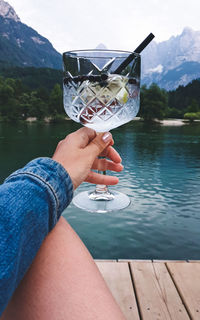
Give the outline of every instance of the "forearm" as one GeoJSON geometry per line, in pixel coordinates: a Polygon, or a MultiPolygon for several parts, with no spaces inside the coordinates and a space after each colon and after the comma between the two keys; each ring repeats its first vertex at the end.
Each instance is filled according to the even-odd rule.
{"type": "Polygon", "coordinates": [[[7,178],[3,185],[0,186],[0,312],[2,312],[9,299],[30,265],[39,249],[42,242],[47,234],[55,225],[65,207],[69,204],[72,198],[73,190],[71,180],[64,168],[50,158],[40,158],[32,161],[23,168],[15,172],[7,178]]]}

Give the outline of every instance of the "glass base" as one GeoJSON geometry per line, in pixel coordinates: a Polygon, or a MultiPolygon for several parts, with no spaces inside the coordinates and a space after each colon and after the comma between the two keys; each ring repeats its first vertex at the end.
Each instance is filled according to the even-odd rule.
{"type": "Polygon", "coordinates": [[[78,193],[73,199],[73,202],[75,206],[84,210],[92,212],[104,213],[114,211],[121,210],[129,206],[130,202],[130,201],[129,197],[125,194],[118,192],[109,192],[110,195],[108,199],[105,200],[104,198],[95,199],[95,192],[87,191],[86,191],[78,193]]]}

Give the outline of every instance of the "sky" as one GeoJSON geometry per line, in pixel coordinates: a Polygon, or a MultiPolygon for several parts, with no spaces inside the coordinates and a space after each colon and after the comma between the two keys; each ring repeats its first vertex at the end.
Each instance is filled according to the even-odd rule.
{"type": "Polygon", "coordinates": [[[102,43],[109,49],[113,49],[133,51],[150,32],[154,33],[156,42],[161,42],[169,39],[172,36],[180,35],[185,26],[190,27],[194,30],[200,30],[200,0],[124,0],[26,0],[6,0],[15,10],[22,22],[30,26],[51,42],[56,50],[61,53],[68,50],[85,49],[91,49],[102,43]]]}

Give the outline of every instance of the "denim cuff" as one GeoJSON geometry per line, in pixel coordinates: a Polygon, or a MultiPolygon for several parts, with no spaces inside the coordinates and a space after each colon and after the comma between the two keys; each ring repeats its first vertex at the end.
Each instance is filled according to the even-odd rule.
{"type": "Polygon", "coordinates": [[[58,220],[63,211],[70,203],[73,197],[73,185],[71,179],[69,175],[62,165],[50,158],[46,157],[42,157],[33,160],[24,167],[16,171],[9,176],[4,182],[8,182],[14,178],[21,177],[25,175],[29,175],[29,178],[35,179],[45,186],[53,197],[55,203],[56,213],[55,215],[58,220]]]}

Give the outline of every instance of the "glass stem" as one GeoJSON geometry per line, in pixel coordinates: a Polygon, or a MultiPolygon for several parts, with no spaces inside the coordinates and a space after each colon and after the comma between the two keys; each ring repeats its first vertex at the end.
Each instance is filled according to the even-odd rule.
{"type": "MultiPolygon", "coordinates": [[[[97,184],[94,191],[93,192],[89,194],[89,198],[93,200],[102,200],[107,201],[112,200],[114,199],[114,195],[111,193],[110,192],[107,185],[103,185],[97,184]]],[[[106,175],[106,171],[99,171],[98,169],[98,173],[101,174],[106,175]]]]}
{"type": "MultiPolygon", "coordinates": [[[[107,185],[103,185],[97,184],[95,188],[95,192],[98,193],[103,193],[108,192],[108,188],[107,185]]],[[[106,171],[99,171],[98,169],[98,173],[101,174],[106,175],[106,171]]]]}

